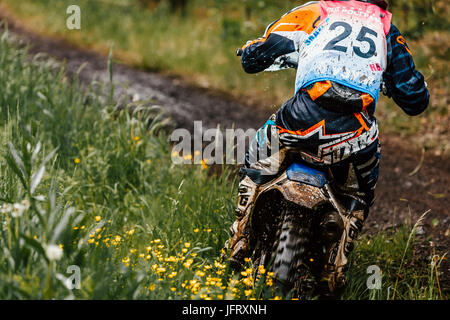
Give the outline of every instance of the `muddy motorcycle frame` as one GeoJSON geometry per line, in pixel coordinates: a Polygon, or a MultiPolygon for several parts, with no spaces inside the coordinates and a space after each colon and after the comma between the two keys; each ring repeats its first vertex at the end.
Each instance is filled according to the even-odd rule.
{"type": "MultiPolygon", "coordinates": [[[[356,200],[336,195],[332,187],[332,175],[323,168],[318,169],[299,159],[290,162],[286,170],[270,181],[260,185],[250,218],[254,246],[253,259],[254,280],[262,276],[259,271],[263,269],[273,271],[277,289],[281,294],[304,298],[316,296],[336,295],[336,287],[342,287],[344,279],[335,278],[338,273],[334,272],[336,267],[336,259],[347,256],[353,249],[353,241],[362,229],[362,222],[348,215],[359,205],[356,200]],[[352,238],[348,247],[337,246],[340,243],[347,243],[346,237],[352,238]]],[[[291,68],[297,68],[298,57],[288,55],[278,58],[272,66],[265,70],[270,72],[291,68]]],[[[242,56],[242,49],[237,49],[237,55],[242,56]]]]}
{"type": "Polygon", "coordinates": [[[313,168],[306,163],[300,161],[291,163],[287,169],[276,178],[260,186],[251,215],[250,221],[255,247],[253,258],[254,279],[257,281],[261,269],[273,271],[276,282],[276,288],[282,295],[309,299],[315,296],[332,297],[338,294],[337,287],[342,287],[344,279],[334,279],[335,262],[340,254],[339,250],[345,250],[345,257],[352,251],[353,247],[346,248],[337,245],[346,242],[345,236],[352,237],[352,242],[362,229],[362,223],[358,220],[352,221],[348,214],[356,204],[353,199],[346,199],[344,206],[331,187],[331,180],[326,172],[313,168]]]}

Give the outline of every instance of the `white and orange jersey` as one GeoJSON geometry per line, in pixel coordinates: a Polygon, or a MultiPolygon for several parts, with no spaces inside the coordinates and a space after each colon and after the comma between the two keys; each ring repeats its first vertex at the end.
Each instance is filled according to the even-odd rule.
{"type": "Polygon", "coordinates": [[[312,1],[300,6],[296,7],[284,15],[278,20],[270,24],[262,37],[253,41],[249,41],[243,48],[244,50],[253,44],[266,42],[271,35],[278,35],[294,42],[298,50],[298,46],[301,42],[301,40],[308,36],[316,28],[320,21],[320,9],[317,1],[312,1]]]}
{"type": "Polygon", "coordinates": [[[244,46],[241,59],[244,70],[249,73],[280,70],[294,65],[285,63],[285,56],[298,61],[295,95],[278,110],[275,122],[282,144],[294,148],[300,148],[316,161],[323,162],[328,164],[338,162],[374,143],[378,137],[378,125],[374,114],[382,78],[384,85],[384,93],[390,97],[409,115],[418,115],[426,109],[429,103],[429,94],[422,74],[416,70],[410,50],[400,32],[391,22],[391,14],[375,5],[359,1],[314,1],[295,8],[270,25],[261,38],[249,42],[244,46]]]}
{"type": "Polygon", "coordinates": [[[349,1],[314,1],[295,8],[270,25],[266,30],[262,38],[249,42],[244,46],[244,50],[252,47],[268,59],[254,59],[243,67],[249,72],[259,72],[261,67],[269,68],[273,59],[283,55],[288,55],[299,64],[296,81],[296,92],[312,83],[329,80],[368,94],[376,101],[378,97],[383,73],[387,65],[387,52],[386,37],[391,25],[391,14],[375,5],[358,1],[349,1]],[[262,65],[257,66],[256,61],[262,61],[262,65]]]}
{"type": "Polygon", "coordinates": [[[300,42],[299,53],[299,64],[296,81],[296,91],[316,82],[329,80],[368,94],[376,101],[379,95],[383,74],[387,66],[387,47],[386,38],[391,26],[391,14],[376,5],[359,1],[349,0],[351,1],[323,1],[319,3],[320,11],[320,23],[308,37],[300,42]]]}

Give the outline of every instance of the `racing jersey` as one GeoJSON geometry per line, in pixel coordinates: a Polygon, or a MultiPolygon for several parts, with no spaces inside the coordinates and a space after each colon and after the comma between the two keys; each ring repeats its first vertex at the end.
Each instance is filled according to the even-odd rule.
{"type": "MultiPolygon", "coordinates": [[[[390,23],[390,13],[381,9],[374,5],[356,1],[313,1],[295,8],[268,26],[263,36],[256,40],[249,42],[243,47],[242,64],[245,71],[249,73],[255,73],[263,71],[271,66],[278,57],[299,51],[299,68],[296,81],[296,93],[314,83],[317,84],[309,87],[309,94],[314,101],[329,91],[339,91],[339,84],[356,89],[352,97],[346,100],[347,105],[360,105],[362,110],[367,108],[374,112],[380,86],[380,78],[385,81],[387,93],[408,115],[416,115],[421,113],[427,108],[429,101],[429,93],[426,87],[423,75],[416,70],[411,52],[404,38],[396,27],[390,23]],[[362,7],[369,8],[385,17],[380,17],[384,34],[379,34],[379,43],[375,44],[374,32],[381,33],[359,23],[357,28],[351,26],[356,22],[336,21],[336,17],[326,21],[330,16],[325,14],[329,8],[334,9],[337,5],[347,7],[354,7],[363,12],[362,7]],[[324,50],[311,59],[304,48],[310,47],[314,42],[336,50],[324,50]],[[337,55],[334,61],[329,61],[332,53],[341,53],[349,42],[356,42],[353,48],[346,48],[346,56],[337,55]],[[376,54],[375,59],[368,61],[364,72],[354,73],[364,62],[364,56],[373,58],[376,54]],[[334,69],[327,73],[311,72],[312,69],[320,71],[320,67],[334,69]],[[371,74],[380,73],[381,77],[374,80],[368,85],[371,74]],[[347,39],[342,39],[349,31],[348,26],[355,30],[347,39]],[[322,31],[333,26],[335,33],[322,31]],[[373,50],[375,46],[381,47],[378,53],[373,50]],[[310,63],[319,65],[315,69],[310,63]],[[356,65],[352,60],[359,59],[356,65]],[[353,81],[344,81],[352,77],[353,81]],[[346,78],[345,71],[349,74],[346,78]],[[339,63],[340,68],[335,67],[339,63]],[[342,71],[347,64],[346,70],[342,71]],[[358,83],[357,78],[362,80],[358,83]]],[[[353,20],[368,20],[362,14],[360,19],[353,20]]],[[[343,97],[338,94],[336,98],[343,97]]]]}

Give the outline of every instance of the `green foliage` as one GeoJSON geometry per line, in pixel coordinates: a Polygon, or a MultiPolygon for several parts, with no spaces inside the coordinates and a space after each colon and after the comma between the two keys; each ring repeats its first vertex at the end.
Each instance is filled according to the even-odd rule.
{"type": "MultiPolygon", "coordinates": [[[[0,44],[0,82],[7,88],[0,93],[3,118],[0,123],[2,152],[0,160],[1,176],[0,182],[1,224],[0,245],[4,259],[0,265],[0,297],[8,299],[88,298],[162,298],[177,297],[169,291],[146,291],[149,284],[158,283],[159,275],[151,270],[151,266],[160,262],[162,249],[147,252],[146,248],[157,238],[164,245],[165,257],[176,256],[181,269],[191,253],[196,256],[195,263],[202,264],[214,260],[226,239],[231,218],[234,183],[225,167],[224,175],[208,177],[207,171],[201,168],[172,166],[170,148],[167,138],[162,132],[157,109],[128,106],[120,112],[116,111],[116,105],[124,101],[115,101],[114,105],[106,104],[107,88],[80,88],[76,80],[69,83],[60,69],[54,69],[52,63],[36,58],[29,62],[25,51],[13,48],[4,35],[0,44]],[[73,291],[67,289],[63,280],[69,265],[79,265],[82,275],[82,289],[73,291]],[[192,243],[188,256],[182,259],[178,255],[186,242],[192,243]],[[52,258],[47,250],[63,247],[61,258],[52,258]],[[145,253],[145,259],[138,260],[138,253],[145,253]],[[131,266],[127,258],[136,260],[131,266]]],[[[169,285],[165,280],[160,286],[169,285]]]]}
{"type": "Polygon", "coordinates": [[[408,38],[417,39],[423,36],[426,32],[435,31],[450,31],[450,21],[448,17],[450,11],[450,7],[446,1],[440,0],[430,0],[426,1],[416,0],[390,0],[389,10],[394,13],[393,21],[408,38]]]}
{"type": "MultiPolygon", "coordinates": [[[[345,291],[344,297],[351,300],[358,299],[383,300],[399,299],[400,300],[431,300],[440,299],[439,293],[434,275],[434,269],[428,274],[426,262],[422,261],[417,261],[414,265],[404,266],[414,260],[414,247],[415,231],[411,231],[410,227],[403,226],[394,233],[390,234],[386,232],[371,237],[365,236],[361,239],[351,257],[351,267],[348,274],[349,279],[352,279],[345,291]],[[381,267],[381,288],[377,289],[369,290],[366,284],[368,276],[368,267],[373,265],[381,267]],[[413,243],[407,241],[411,235],[413,243]],[[371,255],[366,255],[369,250],[371,255]]],[[[433,263],[428,266],[432,269],[433,263]]]]}

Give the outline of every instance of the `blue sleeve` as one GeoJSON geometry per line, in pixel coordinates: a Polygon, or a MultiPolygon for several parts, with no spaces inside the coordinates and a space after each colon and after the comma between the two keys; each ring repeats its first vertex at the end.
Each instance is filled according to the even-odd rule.
{"type": "Polygon", "coordinates": [[[398,29],[392,24],[391,29],[387,36],[387,53],[388,63],[387,68],[384,74],[384,78],[386,85],[389,97],[392,97],[396,104],[400,106],[407,114],[412,116],[420,114],[428,107],[430,96],[422,74],[416,70],[412,55],[403,37],[398,29]]]}

